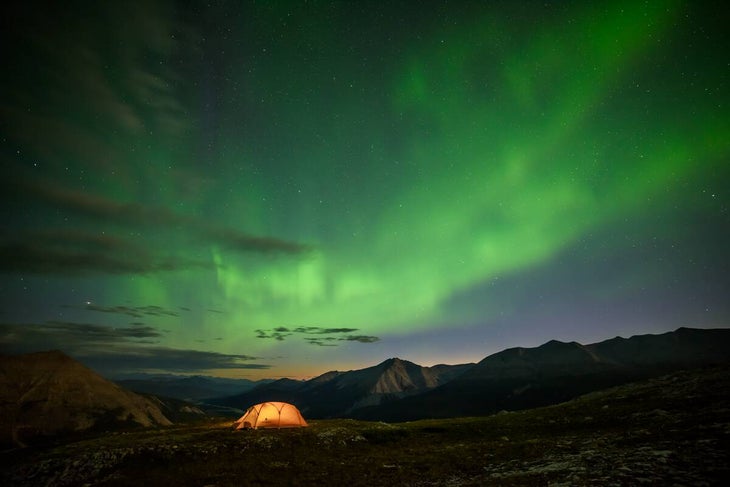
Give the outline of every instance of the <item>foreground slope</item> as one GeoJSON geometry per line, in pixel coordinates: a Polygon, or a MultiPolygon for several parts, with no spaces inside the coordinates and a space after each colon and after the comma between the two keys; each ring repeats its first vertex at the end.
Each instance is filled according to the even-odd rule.
{"type": "Polygon", "coordinates": [[[350,420],[312,420],[308,429],[232,432],[230,422],[204,427],[174,427],[156,431],[142,431],[121,435],[108,435],[47,449],[6,451],[0,454],[0,485],[47,485],[51,487],[88,484],[110,486],[165,485],[189,486],[214,485],[221,487],[243,485],[541,485],[722,485],[730,473],[730,366],[684,371],[583,396],[561,405],[477,418],[420,421],[398,424],[375,423],[350,420]]]}
{"type": "Polygon", "coordinates": [[[0,356],[0,443],[5,444],[11,443],[22,444],[35,438],[63,433],[127,425],[151,426],[172,424],[156,404],[111,382],[59,351],[53,351],[14,356],[0,356]]]}

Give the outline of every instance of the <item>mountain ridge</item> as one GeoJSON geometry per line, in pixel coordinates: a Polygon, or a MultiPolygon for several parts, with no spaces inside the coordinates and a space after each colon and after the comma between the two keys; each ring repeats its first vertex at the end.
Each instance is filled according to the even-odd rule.
{"type": "Polygon", "coordinates": [[[517,410],[543,406],[565,401],[582,394],[633,381],[652,377],[675,370],[730,362],[730,329],[696,329],[683,327],[674,331],[653,335],[635,335],[627,339],[619,337],[586,345],[553,340],[534,348],[513,347],[488,356],[458,377],[441,386],[387,405],[365,408],[355,412],[352,416],[359,419],[375,419],[385,421],[404,421],[418,419],[490,414],[503,410],[517,410]]]}
{"type": "Polygon", "coordinates": [[[422,366],[396,357],[387,359],[371,367],[343,372],[330,371],[307,381],[286,381],[286,389],[274,383],[255,388],[251,393],[213,399],[214,403],[243,408],[258,402],[276,400],[295,403],[307,418],[347,417],[386,421],[402,421],[435,417],[491,414],[499,411],[531,408],[562,402],[581,394],[683,368],[728,362],[730,355],[730,329],[701,329],[681,327],[673,331],[657,334],[632,335],[628,338],[616,337],[595,343],[583,344],[573,341],[550,340],[538,347],[513,347],[488,355],[475,364],[422,366]]]}

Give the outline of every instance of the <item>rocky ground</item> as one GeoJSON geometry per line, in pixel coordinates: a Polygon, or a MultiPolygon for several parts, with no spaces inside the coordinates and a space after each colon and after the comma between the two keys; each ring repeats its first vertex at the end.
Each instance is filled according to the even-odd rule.
{"type": "Polygon", "coordinates": [[[309,429],[231,432],[230,421],[104,435],[53,446],[9,450],[0,454],[0,484],[21,486],[130,485],[224,486],[231,485],[550,485],[720,485],[730,474],[730,368],[713,368],[678,373],[585,396],[564,404],[521,412],[507,412],[487,417],[391,424],[345,420],[312,421],[309,429]]]}

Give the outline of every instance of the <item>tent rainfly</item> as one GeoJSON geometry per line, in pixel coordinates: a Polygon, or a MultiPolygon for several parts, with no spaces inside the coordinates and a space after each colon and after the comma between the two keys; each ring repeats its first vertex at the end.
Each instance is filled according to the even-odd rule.
{"type": "Polygon", "coordinates": [[[285,428],[306,427],[308,425],[297,408],[292,404],[281,402],[265,402],[249,407],[243,416],[233,423],[236,430],[243,429],[274,428],[285,428]]]}

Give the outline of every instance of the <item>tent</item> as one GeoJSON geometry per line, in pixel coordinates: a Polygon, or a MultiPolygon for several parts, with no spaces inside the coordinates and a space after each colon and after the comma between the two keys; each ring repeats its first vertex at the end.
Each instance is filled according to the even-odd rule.
{"type": "Polygon", "coordinates": [[[292,404],[281,402],[265,402],[249,407],[245,414],[234,423],[235,429],[280,428],[307,427],[308,425],[297,408],[292,404]]]}

